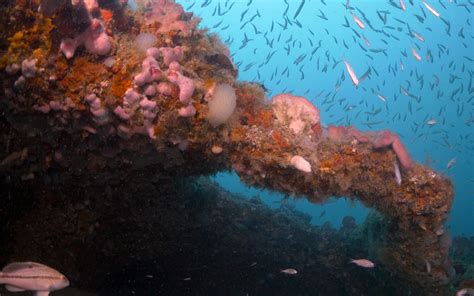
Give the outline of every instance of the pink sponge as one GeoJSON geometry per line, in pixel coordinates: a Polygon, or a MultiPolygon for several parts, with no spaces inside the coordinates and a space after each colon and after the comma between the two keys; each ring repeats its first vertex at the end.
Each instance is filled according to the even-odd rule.
{"type": "Polygon", "coordinates": [[[169,73],[176,72],[181,72],[181,66],[178,62],[174,61],[172,61],[169,65],[168,71],[169,73]]]}
{"type": "Polygon", "coordinates": [[[77,48],[81,45],[83,41],[81,35],[80,35],[73,39],[69,38],[67,38],[62,40],[60,45],[60,49],[67,59],[71,59],[74,55],[77,48]]]}
{"type": "Polygon", "coordinates": [[[341,126],[329,125],[327,129],[328,131],[328,136],[331,140],[336,141],[347,140],[351,140],[355,139],[361,143],[365,143],[369,141],[369,137],[365,135],[354,127],[352,126],[344,127],[346,126],[341,126]]]}
{"type": "Polygon", "coordinates": [[[149,110],[155,109],[157,105],[155,101],[149,100],[145,98],[144,99],[140,101],[140,105],[142,109],[149,110]]]}
{"type": "Polygon", "coordinates": [[[195,85],[193,80],[187,77],[186,77],[180,73],[170,73],[168,79],[173,83],[174,83],[179,86],[180,90],[179,97],[180,102],[186,105],[189,104],[191,97],[194,93],[195,85]]]}
{"type": "Polygon", "coordinates": [[[348,136],[355,138],[358,141],[362,143],[366,143],[369,142],[369,137],[366,135],[365,135],[360,131],[354,127],[353,126],[349,126],[348,128],[347,126],[347,132],[348,136]]]}
{"type": "Polygon", "coordinates": [[[373,143],[373,147],[377,149],[390,146],[394,141],[395,139],[394,135],[389,131],[388,130],[384,130],[377,133],[376,138],[373,143]]]}
{"type": "Polygon", "coordinates": [[[138,86],[142,86],[146,84],[154,81],[159,79],[161,75],[161,71],[159,67],[158,63],[154,57],[150,56],[148,56],[142,63],[142,71],[134,77],[134,81],[138,86]]]}
{"type": "Polygon", "coordinates": [[[199,21],[199,18],[194,18],[192,13],[186,13],[180,4],[176,4],[174,0],[155,0],[151,2],[149,12],[145,14],[146,24],[152,24],[156,22],[160,23],[161,25],[158,30],[159,33],[167,33],[171,31],[179,31],[185,37],[190,36],[192,32],[196,27],[199,21]]]}
{"type": "Polygon", "coordinates": [[[21,67],[22,73],[25,78],[31,78],[35,76],[37,71],[36,64],[37,63],[37,59],[33,59],[29,60],[26,59],[22,61],[21,67]]]}
{"type": "Polygon", "coordinates": [[[159,58],[160,54],[160,53],[159,49],[155,47],[150,47],[152,48],[148,48],[146,52],[147,56],[152,57],[157,60],[159,58]]]}
{"type": "MultiPolygon", "coordinates": [[[[402,166],[406,169],[410,169],[413,164],[412,160],[408,152],[405,147],[402,143],[398,135],[395,134],[388,130],[383,130],[375,134],[375,138],[372,142],[372,147],[376,149],[386,148],[391,146],[400,162],[402,166]]],[[[348,140],[355,139],[362,143],[366,143],[369,142],[369,136],[371,135],[364,134],[355,128],[351,126],[347,127],[341,126],[329,125],[327,128],[329,140],[338,141],[348,138],[348,140]]]]}
{"type": "Polygon", "coordinates": [[[157,86],[157,91],[162,94],[165,95],[170,96],[173,92],[173,86],[171,83],[167,82],[160,82],[157,86]]]}
{"type": "Polygon", "coordinates": [[[188,106],[180,108],[179,113],[180,116],[183,117],[192,117],[196,114],[196,110],[194,106],[190,104],[188,106]]]}
{"type": "Polygon", "coordinates": [[[118,106],[114,109],[114,113],[120,118],[125,121],[130,119],[131,115],[127,108],[126,110],[120,106],[118,106]]]}
{"type": "MultiPolygon", "coordinates": [[[[101,106],[101,100],[94,94],[90,94],[85,97],[85,101],[89,103],[90,108],[90,112],[93,114],[95,122],[101,125],[107,123],[108,121],[108,110],[101,106]]],[[[51,108],[53,109],[58,108],[51,105],[53,101],[50,102],[51,108]]],[[[69,104],[73,102],[69,102],[68,104],[69,104]]]]}
{"type": "Polygon", "coordinates": [[[399,160],[402,166],[406,169],[410,169],[413,164],[412,160],[407,150],[400,140],[399,136],[387,130],[385,130],[378,133],[373,145],[374,148],[382,148],[387,147],[391,145],[399,160]]]}
{"type": "Polygon", "coordinates": [[[181,46],[177,46],[173,48],[171,47],[161,47],[159,50],[163,56],[163,60],[166,65],[171,65],[169,64],[173,61],[178,62],[182,59],[183,55],[183,49],[181,46]]]}
{"type": "Polygon", "coordinates": [[[131,88],[127,89],[124,95],[124,103],[126,106],[130,106],[137,102],[140,98],[140,94],[131,88]]]}
{"type": "Polygon", "coordinates": [[[403,144],[402,143],[398,136],[397,136],[393,143],[392,142],[392,147],[398,158],[402,166],[406,169],[410,169],[412,166],[412,160],[407,150],[403,144]]]}
{"type": "Polygon", "coordinates": [[[89,53],[101,55],[109,54],[111,48],[111,44],[108,36],[105,32],[102,22],[98,19],[94,18],[91,22],[91,25],[82,33],[73,38],[67,38],[62,40],[60,45],[60,49],[68,60],[74,56],[76,50],[79,46],[84,45],[89,53]]]}
{"type": "Polygon", "coordinates": [[[340,126],[330,125],[327,127],[328,133],[328,137],[333,141],[338,141],[342,140],[346,132],[346,130],[344,126],[340,126]]]}
{"type": "Polygon", "coordinates": [[[105,32],[104,28],[100,20],[96,19],[93,19],[91,24],[88,30],[86,30],[86,34],[84,44],[88,52],[93,54],[104,55],[110,52],[111,46],[109,39],[109,37],[105,32]]]}
{"type": "Polygon", "coordinates": [[[155,95],[156,93],[156,87],[153,85],[150,85],[146,86],[144,90],[144,94],[149,97],[151,97],[155,95]]]}

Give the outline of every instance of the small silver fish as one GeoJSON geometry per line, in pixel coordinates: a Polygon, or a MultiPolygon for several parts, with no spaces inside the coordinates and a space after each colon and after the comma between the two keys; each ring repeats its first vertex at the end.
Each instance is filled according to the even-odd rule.
{"type": "Polygon", "coordinates": [[[412,48],[412,53],[415,58],[417,61],[421,61],[422,58],[421,57],[418,53],[415,48],[412,48]]]}
{"type": "Polygon", "coordinates": [[[51,291],[59,290],[69,286],[69,280],[62,274],[56,270],[40,263],[30,262],[14,262],[4,267],[0,273],[0,284],[4,284],[6,289],[13,292],[24,291],[35,291],[35,296],[48,296],[51,291]]]}
{"type": "Polygon", "coordinates": [[[377,94],[377,96],[381,101],[386,102],[386,98],[382,95],[381,94],[377,94]]]}
{"type": "Polygon", "coordinates": [[[412,31],[411,30],[411,34],[420,41],[423,42],[425,41],[424,37],[417,33],[418,32],[412,31]]]}
{"type": "Polygon", "coordinates": [[[350,77],[352,81],[355,86],[358,86],[359,82],[359,79],[358,79],[356,74],[352,67],[349,63],[349,62],[345,60],[343,61],[345,65],[350,77]]]}
{"type": "Polygon", "coordinates": [[[359,28],[363,29],[365,28],[365,24],[354,14],[352,14],[352,15],[354,21],[357,25],[358,27],[359,25],[359,28]]]}
{"type": "Polygon", "coordinates": [[[456,158],[451,159],[448,163],[447,166],[447,168],[448,170],[452,168],[454,166],[456,162],[456,158]]]}
{"type": "Polygon", "coordinates": [[[431,273],[431,269],[432,270],[430,262],[428,260],[424,259],[426,267],[426,269],[427,273],[431,273]]]}
{"type": "Polygon", "coordinates": [[[423,1],[423,3],[425,6],[434,16],[439,17],[440,17],[440,14],[432,7],[424,0],[423,1]]]}
{"type": "Polygon", "coordinates": [[[288,269],[281,270],[281,272],[287,274],[291,275],[295,275],[299,272],[296,269],[292,268],[286,268],[288,269]]]}
{"type": "Polygon", "coordinates": [[[400,168],[399,168],[397,160],[394,160],[394,167],[395,179],[398,186],[400,186],[402,181],[401,176],[400,168]]]}
{"type": "Polygon", "coordinates": [[[406,7],[403,1],[404,0],[400,0],[400,5],[402,10],[405,11],[406,9],[406,7]]]}
{"type": "Polygon", "coordinates": [[[374,263],[367,259],[352,259],[350,262],[362,267],[367,268],[372,268],[376,265],[374,263]]]}

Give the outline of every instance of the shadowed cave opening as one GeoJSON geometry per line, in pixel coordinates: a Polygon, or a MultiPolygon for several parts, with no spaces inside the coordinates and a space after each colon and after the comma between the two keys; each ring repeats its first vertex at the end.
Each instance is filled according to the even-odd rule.
{"type": "Polygon", "coordinates": [[[293,207],[297,210],[308,215],[312,225],[316,225],[320,226],[328,222],[333,228],[341,228],[343,219],[347,216],[354,218],[357,224],[362,224],[366,219],[370,211],[376,212],[376,210],[368,208],[362,204],[359,200],[350,199],[343,197],[333,197],[320,204],[310,203],[306,197],[295,198],[278,192],[265,189],[261,189],[248,186],[242,182],[235,172],[222,172],[217,174],[212,179],[216,182],[223,188],[231,193],[241,195],[249,199],[254,197],[258,197],[270,208],[275,209],[284,206],[288,206],[293,207]]]}

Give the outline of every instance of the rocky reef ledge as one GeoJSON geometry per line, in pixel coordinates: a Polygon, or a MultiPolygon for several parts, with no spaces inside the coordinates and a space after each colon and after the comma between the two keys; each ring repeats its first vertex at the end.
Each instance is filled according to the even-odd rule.
{"type": "MultiPolygon", "coordinates": [[[[368,270],[349,264],[350,257],[373,258],[379,250],[378,240],[386,231],[386,222],[382,215],[371,213],[363,225],[357,225],[352,217],[344,217],[341,229],[334,229],[328,223],[319,227],[310,224],[310,217],[283,203],[279,209],[270,209],[256,197],[249,200],[227,192],[206,178],[174,179],[157,175],[133,174],[128,182],[110,182],[109,173],[98,175],[106,181],[105,187],[97,184],[93,175],[84,178],[81,183],[69,182],[63,185],[51,186],[36,179],[21,187],[5,182],[0,183],[10,194],[0,207],[0,219],[4,222],[0,228],[2,264],[14,260],[32,259],[54,265],[68,275],[73,288],[53,293],[59,295],[146,295],[150,294],[183,295],[246,295],[378,295],[427,295],[431,293],[429,288],[411,284],[404,276],[399,276],[379,261],[375,269],[368,270]],[[295,277],[279,272],[286,268],[294,268],[299,272],[295,277]]],[[[463,268],[467,277],[473,261],[472,240],[458,238],[453,251],[453,260],[460,276],[463,268]]]]}

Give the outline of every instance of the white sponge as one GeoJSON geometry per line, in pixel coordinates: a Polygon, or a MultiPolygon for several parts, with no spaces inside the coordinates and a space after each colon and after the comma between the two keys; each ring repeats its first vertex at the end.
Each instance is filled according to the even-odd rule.
{"type": "Polygon", "coordinates": [[[225,122],[229,119],[233,112],[236,106],[236,95],[234,89],[230,85],[226,84],[217,84],[214,88],[210,97],[208,100],[209,112],[207,117],[210,123],[215,127],[225,122]]]}

